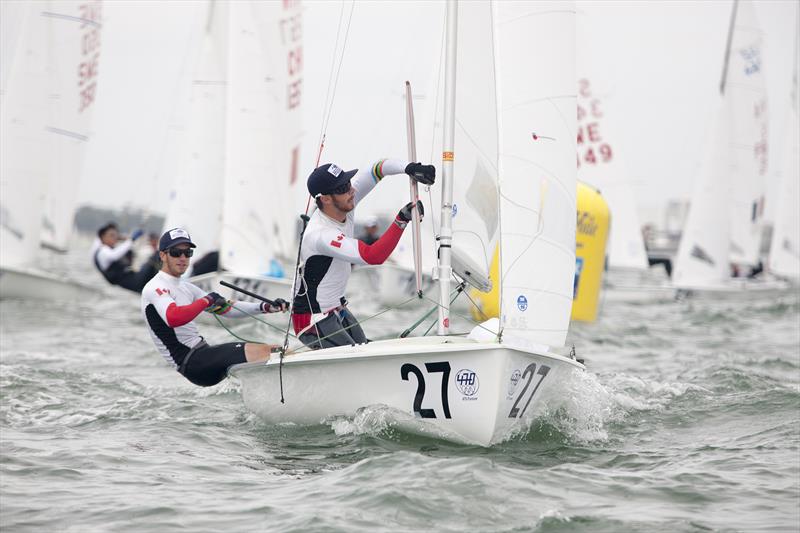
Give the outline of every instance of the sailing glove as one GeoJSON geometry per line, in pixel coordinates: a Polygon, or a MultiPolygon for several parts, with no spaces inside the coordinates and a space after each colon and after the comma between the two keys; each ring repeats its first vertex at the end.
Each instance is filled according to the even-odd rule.
{"type": "Polygon", "coordinates": [[[271,305],[264,302],[261,303],[261,309],[263,313],[282,312],[287,311],[289,307],[289,303],[281,298],[277,298],[279,299],[275,299],[271,305]]]}
{"type": "MultiPolygon", "coordinates": [[[[399,211],[397,216],[395,222],[401,229],[405,229],[406,225],[412,220],[412,215],[413,203],[409,202],[399,211]]],[[[422,202],[418,199],[416,203],[418,209],[419,217],[420,223],[424,216],[424,210],[422,202]]]]}
{"type": "Polygon", "coordinates": [[[137,229],[132,232],[131,237],[131,241],[135,241],[139,238],[145,233],[142,229],[137,229]]]}
{"type": "Polygon", "coordinates": [[[205,310],[212,313],[218,313],[222,311],[224,312],[230,305],[228,301],[223,297],[215,292],[209,292],[204,298],[208,301],[208,305],[205,310]]]}
{"type": "Polygon", "coordinates": [[[425,185],[432,185],[435,180],[435,167],[432,165],[423,165],[419,163],[412,162],[407,165],[404,172],[416,181],[425,185]]]}

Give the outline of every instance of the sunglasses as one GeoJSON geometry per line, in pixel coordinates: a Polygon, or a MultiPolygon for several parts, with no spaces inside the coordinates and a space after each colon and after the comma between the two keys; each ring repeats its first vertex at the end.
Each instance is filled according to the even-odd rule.
{"type": "Polygon", "coordinates": [[[187,258],[191,258],[194,252],[192,248],[181,249],[175,248],[170,248],[168,251],[169,255],[174,258],[177,258],[183,255],[187,258]]]}
{"type": "Polygon", "coordinates": [[[336,195],[348,193],[351,189],[352,188],[350,180],[347,181],[347,182],[332,190],[328,193],[326,194],[338,194],[336,195]]]}

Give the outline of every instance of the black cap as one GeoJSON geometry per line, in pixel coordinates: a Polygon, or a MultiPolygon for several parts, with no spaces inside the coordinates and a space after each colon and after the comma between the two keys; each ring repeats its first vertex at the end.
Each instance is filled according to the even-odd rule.
{"type": "Polygon", "coordinates": [[[166,231],[161,237],[159,241],[159,251],[165,251],[174,246],[185,243],[192,247],[197,247],[192,241],[188,233],[183,228],[173,228],[173,229],[166,231]]]}
{"type": "Polygon", "coordinates": [[[313,197],[323,194],[330,194],[332,191],[348,182],[357,173],[358,169],[348,171],[344,171],[337,165],[328,163],[317,168],[311,173],[307,181],[307,185],[309,193],[313,197]]]}

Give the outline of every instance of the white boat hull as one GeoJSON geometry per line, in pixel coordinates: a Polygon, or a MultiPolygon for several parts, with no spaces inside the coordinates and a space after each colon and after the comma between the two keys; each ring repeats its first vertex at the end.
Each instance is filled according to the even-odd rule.
{"type": "Polygon", "coordinates": [[[231,367],[229,374],[240,381],[245,406],[269,423],[318,424],[338,416],[354,417],[360,409],[373,406],[389,408],[394,425],[404,430],[463,443],[487,446],[503,441],[526,427],[544,410],[558,408],[563,397],[561,385],[574,370],[583,370],[583,365],[557,354],[527,352],[499,344],[446,337],[422,337],[400,340],[383,341],[350,347],[340,347],[288,356],[283,360],[282,377],[285,403],[281,403],[281,384],[277,356],[267,363],[247,363],[231,367]]]}
{"type": "Polygon", "coordinates": [[[699,298],[730,299],[779,296],[792,290],[792,286],[788,281],[777,279],[764,279],[732,278],[717,286],[703,287],[684,287],[677,290],[677,298],[681,299],[688,298],[699,298]]]}
{"type": "Polygon", "coordinates": [[[65,300],[84,297],[88,294],[94,294],[98,289],[36,270],[11,267],[0,267],[0,299],[14,298],[19,299],[32,299],[65,300]]]}

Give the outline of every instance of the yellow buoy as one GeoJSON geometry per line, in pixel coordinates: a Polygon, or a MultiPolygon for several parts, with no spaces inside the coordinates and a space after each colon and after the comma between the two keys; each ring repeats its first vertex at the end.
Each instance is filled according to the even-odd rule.
{"type": "Polygon", "coordinates": [[[576,265],[572,311],[571,316],[572,320],[591,322],[595,320],[597,315],[605,263],[605,254],[610,222],[610,212],[607,204],[600,192],[582,183],[578,183],[577,194],[576,260],[576,265]]]}

